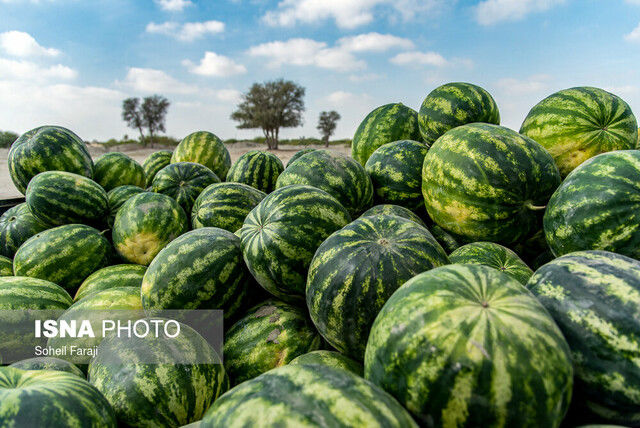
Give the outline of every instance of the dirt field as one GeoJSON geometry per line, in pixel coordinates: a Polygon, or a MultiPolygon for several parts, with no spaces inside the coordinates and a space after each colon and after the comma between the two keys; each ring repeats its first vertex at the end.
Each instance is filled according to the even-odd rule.
{"type": "MultiPolygon", "coordinates": [[[[7,160],[8,149],[0,149],[0,199],[4,199],[18,197],[22,196],[15,187],[12,182],[8,171],[7,160]]],[[[257,149],[265,149],[266,146],[248,143],[238,143],[228,146],[229,151],[233,162],[243,154],[250,150],[257,149]]],[[[276,151],[271,152],[275,154],[285,163],[302,147],[290,146],[286,146],[281,149],[276,151]]],[[[138,149],[136,150],[128,150],[124,152],[137,161],[142,163],[149,154],[160,149],[138,149]]],[[[350,154],[350,147],[342,146],[331,146],[330,150],[346,154],[350,154]]],[[[91,149],[93,158],[95,159],[105,152],[91,149]]],[[[317,147],[315,146],[306,146],[309,147],[317,147]]]]}

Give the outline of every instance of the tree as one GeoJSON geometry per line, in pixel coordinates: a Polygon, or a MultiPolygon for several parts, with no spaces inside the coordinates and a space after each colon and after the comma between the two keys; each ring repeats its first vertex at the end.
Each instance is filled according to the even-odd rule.
{"type": "Polygon", "coordinates": [[[238,129],[262,129],[269,149],[278,149],[278,143],[280,128],[297,127],[303,125],[302,115],[305,110],[304,99],[306,89],[293,82],[281,79],[262,83],[254,83],[246,94],[243,94],[241,102],[231,116],[232,120],[239,122],[238,129]]]}
{"type": "Polygon", "coordinates": [[[127,124],[131,128],[137,129],[140,134],[140,138],[141,142],[144,142],[144,135],[142,127],[143,125],[142,113],[140,107],[140,98],[128,98],[123,101],[123,105],[122,118],[127,124]]]}
{"type": "Polygon", "coordinates": [[[335,111],[324,111],[320,113],[317,129],[321,132],[323,141],[325,142],[325,146],[328,147],[329,145],[329,139],[333,134],[337,126],[337,122],[342,118],[339,113],[335,111]]]}
{"type": "Polygon", "coordinates": [[[5,132],[0,131],[0,147],[3,148],[9,148],[13,143],[19,136],[18,134],[8,131],[3,131],[5,132]]]}
{"type": "Polygon", "coordinates": [[[139,130],[140,136],[140,140],[145,146],[147,140],[142,129],[148,129],[149,139],[153,144],[155,136],[158,132],[165,132],[165,126],[166,116],[170,103],[167,99],[159,95],[154,95],[149,97],[144,98],[141,104],[140,98],[128,98],[123,101],[123,108],[122,117],[129,127],[139,130]]]}

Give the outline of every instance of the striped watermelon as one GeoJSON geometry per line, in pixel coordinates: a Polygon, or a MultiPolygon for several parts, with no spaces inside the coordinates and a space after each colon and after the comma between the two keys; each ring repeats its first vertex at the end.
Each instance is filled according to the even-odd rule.
{"type": "Polygon", "coordinates": [[[407,140],[403,140],[385,144],[374,151],[366,162],[365,167],[371,178],[375,191],[375,200],[380,203],[400,205],[411,210],[423,209],[424,203],[421,191],[422,179],[422,166],[429,147],[423,143],[407,140]]]}
{"type": "Polygon", "coordinates": [[[99,231],[89,226],[73,224],[60,226],[40,233],[27,240],[16,252],[13,262],[15,275],[43,279],[60,285],[68,291],[74,290],[92,273],[108,264],[112,255],[112,247],[99,231]]]}
{"type": "Polygon", "coordinates": [[[276,183],[278,189],[292,184],[310,185],[325,191],[337,199],[349,212],[353,216],[357,216],[371,206],[373,198],[373,187],[369,176],[364,168],[352,159],[344,155],[326,150],[316,150],[301,157],[281,174],[276,183]]]}
{"type": "Polygon", "coordinates": [[[102,427],[117,427],[114,413],[104,396],[93,386],[75,374],[50,370],[23,370],[11,367],[0,367],[0,425],[4,427],[102,427]]]}
{"type": "Polygon", "coordinates": [[[61,287],[49,281],[34,278],[17,276],[0,277],[0,310],[64,310],[71,306],[73,301],[69,294],[61,287]]]}
{"type": "Polygon", "coordinates": [[[192,227],[195,229],[203,227],[216,227],[227,230],[231,232],[235,232],[241,228],[245,219],[251,210],[260,203],[266,194],[250,186],[240,183],[220,183],[213,184],[202,191],[194,203],[191,214],[192,227]]]}
{"type": "Polygon", "coordinates": [[[378,147],[391,142],[402,140],[413,140],[420,141],[421,139],[418,122],[418,113],[414,110],[400,103],[393,103],[378,107],[368,114],[358,127],[352,141],[352,157],[364,166],[371,155],[378,147]]]}
{"type": "Polygon", "coordinates": [[[380,204],[382,205],[377,205],[364,212],[360,217],[362,218],[365,217],[376,216],[389,215],[396,216],[411,220],[420,225],[426,228],[426,225],[420,217],[410,210],[404,207],[398,205],[388,204],[380,204]]]}
{"type": "Polygon", "coordinates": [[[564,181],[551,198],[544,216],[544,229],[547,241],[554,254],[558,256],[581,250],[601,250],[610,251],[640,259],[640,177],[640,151],[630,150],[602,154],[587,161],[574,170],[564,181]]]}
{"type": "Polygon", "coordinates": [[[476,265],[449,265],[420,274],[403,285],[387,302],[376,319],[371,331],[365,357],[365,377],[392,394],[425,426],[509,427],[513,426],[558,427],[567,410],[571,398],[573,373],[569,348],[560,331],[542,305],[516,280],[492,268],[476,265]]]}
{"type": "Polygon", "coordinates": [[[233,385],[242,383],[274,368],[287,364],[298,356],[317,349],[321,346],[322,340],[314,328],[305,310],[295,306],[273,300],[268,300],[248,311],[246,315],[234,324],[225,334],[224,353],[224,364],[233,385]]]}
{"type": "Polygon", "coordinates": [[[142,281],[147,268],[144,266],[133,264],[118,264],[120,265],[109,266],[96,271],[86,278],[76,292],[74,299],[75,302],[95,293],[110,289],[122,287],[141,287],[142,281]]]}
{"type": "Polygon", "coordinates": [[[26,202],[32,214],[46,224],[53,226],[78,223],[98,226],[104,221],[109,209],[107,194],[103,188],[96,182],[83,176],[63,171],[48,171],[36,175],[30,182],[26,191],[26,202]]]}
{"type": "Polygon", "coordinates": [[[142,300],[145,311],[168,309],[217,309],[224,310],[224,315],[227,319],[233,315],[241,305],[246,294],[250,276],[245,267],[240,246],[240,239],[232,233],[223,229],[206,227],[188,232],[174,240],[158,253],[147,269],[142,284],[142,300]]]}
{"type": "Polygon", "coordinates": [[[563,256],[541,267],[529,281],[528,287],[549,311],[562,331],[570,346],[576,373],[575,404],[580,414],[595,414],[599,419],[630,426],[640,426],[640,323],[640,262],[622,255],[603,251],[583,251],[563,256]]]}
{"type": "Polygon", "coordinates": [[[85,143],[78,136],[68,129],[56,126],[43,126],[31,130],[19,137],[12,145],[8,155],[9,170],[13,183],[23,195],[31,178],[41,172],[55,170],[71,172],[91,178],[93,174],[93,163],[85,143]]]}
{"type": "Polygon", "coordinates": [[[432,224],[428,227],[434,237],[448,254],[460,247],[460,237],[457,237],[446,231],[436,224],[432,224]]]}
{"type": "Polygon", "coordinates": [[[151,188],[153,192],[164,194],[173,198],[178,202],[188,216],[190,215],[193,204],[201,192],[207,187],[212,184],[220,182],[220,179],[208,168],[200,164],[191,162],[177,162],[169,165],[158,172],[153,181],[151,188]]]}
{"type": "Polygon", "coordinates": [[[516,253],[509,249],[496,243],[488,242],[476,242],[459,247],[448,256],[452,264],[472,264],[488,266],[503,272],[525,285],[534,272],[528,266],[516,253]]]}
{"type": "Polygon", "coordinates": [[[158,171],[170,164],[173,152],[168,150],[161,150],[156,152],[152,153],[143,161],[142,166],[145,174],[146,182],[145,187],[150,187],[154,178],[158,171]]]}
{"type": "Polygon", "coordinates": [[[121,425],[138,426],[176,427],[200,420],[206,411],[216,398],[228,389],[228,379],[224,369],[213,349],[201,335],[182,323],[179,336],[170,339],[162,335],[158,339],[151,335],[144,338],[120,338],[114,335],[103,340],[100,344],[97,355],[91,362],[88,373],[89,382],[102,392],[111,405],[121,425]],[[197,364],[202,361],[210,361],[210,364],[197,364]]]}
{"type": "Polygon", "coordinates": [[[542,213],[550,197],[560,183],[560,175],[551,156],[539,145],[532,140],[506,128],[494,125],[477,123],[457,127],[445,134],[434,144],[426,155],[423,167],[423,182],[422,189],[426,207],[430,217],[444,229],[472,241],[490,241],[508,245],[528,236],[537,230],[542,213]]]}
{"type": "Polygon", "coordinates": [[[19,247],[28,239],[38,233],[46,230],[48,226],[34,216],[29,209],[26,203],[21,203],[7,210],[0,218],[0,255],[12,258],[19,247]]]}
{"type": "Polygon", "coordinates": [[[174,150],[171,160],[172,163],[179,162],[193,162],[201,164],[212,170],[221,180],[225,180],[231,164],[230,154],[220,138],[214,134],[206,131],[200,131],[190,134],[182,140],[174,150]]]}
{"type": "Polygon", "coordinates": [[[10,365],[11,367],[23,370],[51,370],[71,373],[76,375],[83,379],[84,379],[84,373],[75,365],[67,361],[53,357],[35,357],[16,362],[10,365]]]}
{"type": "Polygon", "coordinates": [[[350,222],[350,216],[344,207],[334,198],[324,191],[311,186],[293,185],[276,190],[263,199],[248,215],[241,230],[242,249],[245,262],[250,271],[259,284],[269,292],[283,300],[303,300],[308,267],[318,246],[332,233],[350,222]]]}
{"type": "Polygon", "coordinates": [[[4,256],[0,256],[0,276],[13,276],[13,263],[12,259],[9,258],[4,256]]]}
{"type": "Polygon", "coordinates": [[[94,180],[99,184],[107,191],[123,185],[132,185],[143,188],[145,187],[146,181],[145,175],[142,166],[126,154],[117,152],[103,154],[97,159],[94,166],[94,180]]]}
{"type": "Polygon", "coordinates": [[[316,350],[299,356],[292,360],[288,365],[295,365],[299,364],[304,365],[320,365],[343,369],[362,377],[364,372],[362,364],[343,355],[338,352],[323,350],[316,350]]]}
{"type": "Polygon", "coordinates": [[[441,136],[451,129],[470,123],[480,122],[498,125],[500,124],[500,113],[494,98],[484,89],[474,84],[459,82],[445,84],[435,89],[427,95],[419,111],[419,126],[422,139],[429,144],[433,143],[441,136]]]}
{"type": "Polygon", "coordinates": [[[319,365],[289,365],[268,372],[233,389],[221,397],[207,412],[200,424],[200,428],[211,427],[239,428],[244,427],[262,428],[279,427],[337,427],[412,428],[417,426],[410,416],[394,398],[366,380],[345,370],[319,365]]]}
{"type": "Polygon", "coordinates": [[[123,186],[119,186],[109,191],[107,194],[109,209],[108,226],[113,227],[116,215],[121,206],[131,197],[139,193],[143,193],[145,190],[137,186],[129,185],[125,185],[123,186]]]}
{"type": "Polygon", "coordinates": [[[618,150],[635,149],[638,138],[638,124],[628,104],[617,96],[601,89],[590,87],[577,87],[560,91],[546,98],[532,108],[521,127],[520,133],[533,139],[546,148],[555,160],[563,177],[567,175],[579,165],[588,159],[600,153],[618,150]]]}
{"type": "Polygon", "coordinates": [[[163,248],[170,242],[188,230],[188,222],[184,211],[175,200],[166,195],[153,193],[141,193],[130,198],[122,205],[115,218],[112,234],[112,239],[116,250],[123,258],[131,263],[147,266],[159,252],[163,248]]]}
{"type": "Polygon", "coordinates": [[[275,188],[278,177],[284,169],[282,162],[276,155],[265,151],[257,150],[251,150],[243,155],[232,165],[227,174],[226,181],[244,183],[266,193],[272,192],[275,188]]]}
{"type": "Polygon", "coordinates": [[[374,217],[363,217],[335,232],[320,245],[310,265],[306,290],[306,299],[311,317],[317,329],[328,342],[339,351],[357,360],[363,360],[370,329],[376,316],[389,297],[405,282],[420,273],[449,263],[447,255],[427,229],[410,220],[395,216],[382,215],[374,217]]]}
{"type": "Polygon", "coordinates": [[[305,148],[296,152],[289,160],[286,165],[286,167],[287,167],[294,162],[300,157],[315,150],[317,150],[313,148],[305,148]]]}

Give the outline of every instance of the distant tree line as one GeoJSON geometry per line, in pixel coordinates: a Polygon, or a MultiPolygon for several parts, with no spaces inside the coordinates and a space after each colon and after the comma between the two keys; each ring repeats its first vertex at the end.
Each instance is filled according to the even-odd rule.
{"type": "Polygon", "coordinates": [[[0,131],[0,148],[9,148],[12,144],[19,136],[19,135],[13,132],[9,131],[0,131]]]}

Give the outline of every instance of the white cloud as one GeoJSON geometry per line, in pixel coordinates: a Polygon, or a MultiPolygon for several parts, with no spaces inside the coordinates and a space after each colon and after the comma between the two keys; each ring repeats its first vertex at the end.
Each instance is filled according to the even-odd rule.
{"type": "Polygon", "coordinates": [[[30,57],[43,56],[54,57],[60,54],[59,50],[52,48],[46,48],[42,46],[28,33],[19,31],[10,31],[6,32],[0,33],[0,45],[3,51],[12,56],[21,57],[30,57]]]}
{"type": "MultiPolygon", "coordinates": [[[[624,36],[625,40],[631,42],[640,42],[640,24],[637,25],[632,31],[624,36]]],[[[639,3],[640,5],[640,0],[639,3]]]]}
{"type": "Polygon", "coordinates": [[[217,54],[213,52],[207,51],[198,65],[188,60],[184,60],[182,64],[189,68],[190,72],[196,74],[205,76],[226,77],[246,73],[246,68],[242,65],[235,62],[231,59],[225,56],[217,54]]]}
{"type": "Polygon", "coordinates": [[[4,58],[0,58],[0,79],[20,80],[41,82],[60,79],[65,80],[74,79],[77,75],[76,71],[64,65],[60,64],[49,66],[43,66],[30,61],[22,60],[15,60],[4,58]]]}
{"type": "Polygon", "coordinates": [[[492,25],[504,21],[514,21],[519,20],[532,13],[545,11],[553,7],[565,2],[565,0],[482,0],[475,8],[475,12],[476,20],[482,25],[492,25]]]}
{"type": "Polygon", "coordinates": [[[498,89],[505,93],[505,95],[511,97],[535,94],[539,94],[548,90],[553,79],[548,75],[543,74],[531,76],[525,79],[505,78],[498,80],[495,85],[498,89]]]}
{"type": "Polygon", "coordinates": [[[192,22],[183,24],[179,24],[171,21],[160,24],[158,24],[151,22],[146,27],[146,32],[151,33],[168,35],[182,41],[189,42],[203,37],[209,34],[216,34],[224,32],[225,24],[219,21],[211,20],[212,21],[198,22],[192,22]]]}
{"type": "Polygon", "coordinates": [[[216,97],[221,101],[230,103],[235,104],[239,102],[242,97],[241,92],[233,89],[222,89],[224,90],[219,90],[215,92],[216,97]]]}
{"type": "Polygon", "coordinates": [[[354,36],[341,38],[337,43],[346,50],[352,52],[382,52],[393,48],[410,49],[414,47],[413,41],[403,38],[388,34],[373,33],[362,34],[354,36]]]}
{"type": "Polygon", "coordinates": [[[413,51],[407,52],[400,53],[389,60],[396,65],[429,65],[439,67],[441,67],[449,65],[449,61],[445,59],[442,55],[436,52],[426,52],[413,51]]]}
{"type": "Polygon", "coordinates": [[[185,8],[194,4],[189,0],[154,0],[159,5],[162,10],[174,12],[180,12],[185,8]]]}
{"type": "Polygon", "coordinates": [[[186,84],[175,79],[161,70],[145,68],[139,68],[133,67],[128,70],[127,77],[121,82],[117,80],[116,84],[141,93],[158,93],[181,94],[188,94],[198,92],[198,88],[194,86],[186,84]]]}

